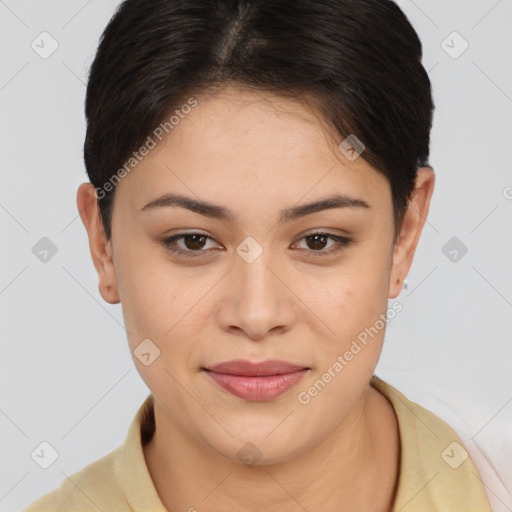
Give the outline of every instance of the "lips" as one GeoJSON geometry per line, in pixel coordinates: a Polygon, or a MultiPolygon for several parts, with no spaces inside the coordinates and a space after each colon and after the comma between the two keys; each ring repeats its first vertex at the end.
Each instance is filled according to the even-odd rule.
{"type": "Polygon", "coordinates": [[[207,375],[215,381],[220,387],[234,395],[250,401],[261,401],[274,399],[298,383],[311,368],[293,364],[283,360],[269,360],[262,362],[253,362],[245,360],[232,360],[203,369],[207,375]]]}
{"type": "Polygon", "coordinates": [[[221,363],[205,369],[219,373],[232,375],[251,376],[262,376],[279,375],[291,373],[301,370],[306,369],[307,367],[295,365],[285,361],[279,360],[269,360],[262,362],[253,362],[239,359],[221,363]]]}

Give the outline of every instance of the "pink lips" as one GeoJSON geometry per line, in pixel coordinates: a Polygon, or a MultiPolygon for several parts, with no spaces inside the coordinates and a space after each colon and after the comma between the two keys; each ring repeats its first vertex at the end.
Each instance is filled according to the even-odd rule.
{"type": "Polygon", "coordinates": [[[310,368],[299,366],[280,360],[269,360],[257,363],[239,359],[225,362],[205,369],[207,374],[223,388],[236,396],[247,400],[258,401],[269,400],[277,397],[298,383],[310,368]]]}

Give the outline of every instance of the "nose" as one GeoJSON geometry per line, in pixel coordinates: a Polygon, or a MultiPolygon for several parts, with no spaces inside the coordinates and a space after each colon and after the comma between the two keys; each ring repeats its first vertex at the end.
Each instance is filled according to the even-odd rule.
{"type": "Polygon", "coordinates": [[[217,312],[218,316],[218,321],[222,329],[231,333],[246,337],[254,341],[266,339],[270,334],[284,333],[290,330],[296,319],[294,303],[297,299],[283,269],[278,267],[276,261],[263,252],[254,261],[249,262],[240,257],[235,259],[234,266],[226,278],[226,283],[217,312]]]}

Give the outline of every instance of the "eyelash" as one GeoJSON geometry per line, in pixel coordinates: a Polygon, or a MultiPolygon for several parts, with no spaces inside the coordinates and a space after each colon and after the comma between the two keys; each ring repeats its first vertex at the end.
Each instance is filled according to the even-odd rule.
{"type": "MultiPolygon", "coordinates": [[[[331,255],[339,252],[350,246],[352,244],[353,240],[349,238],[325,232],[318,231],[310,233],[301,238],[299,242],[303,239],[317,235],[323,236],[331,239],[335,241],[336,245],[332,248],[328,250],[316,250],[306,249],[310,254],[311,257],[321,257],[331,255]]],[[[210,240],[214,240],[212,237],[203,233],[195,232],[185,232],[163,239],[162,242],[167,249],[172,252],[179,255],[183,255],[187,257],[200,257],[206,250],[197,250],[199,251],[177,249],[172,245],[178,240],[195,235],[203,237],[210,240]]]]}

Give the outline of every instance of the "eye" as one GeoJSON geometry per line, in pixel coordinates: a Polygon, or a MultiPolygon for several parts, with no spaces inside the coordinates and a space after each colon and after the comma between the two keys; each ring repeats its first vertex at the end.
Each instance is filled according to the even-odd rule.
{"type": "MultiPolygon", "coordinates": [[[[207,243],[215,241],[212,237],[206,234],[197,232],[187,232],[178,234],[165,238],[162,242],[167,249],[176,254],[194,257],[200,256],[208,250],[207,243]]],[[[335,235],[330,233],[317,231],[301,238],[300,241],[305,240],[307,246],[305,250],[313,257],[330,255],[338,252],[349,246],[353,240],[343,236],[335,235]],[[329,239],[333,242],[329,247],[328,243],[329,239]],[[324,250],[327,245],[329,248],[324,250]]]]}
{"type": "Polygon", "coordinates": [[[316,231],[303,237],[300,241],[305,240],[308,247],[305,250],[310,249],[308,255],[315,257],[320,256],[327,256],[338,252],[349,246],[353,240],[349,238],[325,232],[316,231]],[[326,245],[328,245],[329,238],[333,242],[328,250],[324,250],[326,245]]]}
{"type": "Polygon", "coordinates": [[[185,254],[192,257],[200,256],[204,251],[204,247],[208,241],[213,241],[213,238],[208,235],[202,233],[188,232],[175,235],[164,239],[163,242],[167,249],[174,253],[181,254],[185,254]],[[183,242],[183,245],[176,247],[178,242],[183,242]]]}

